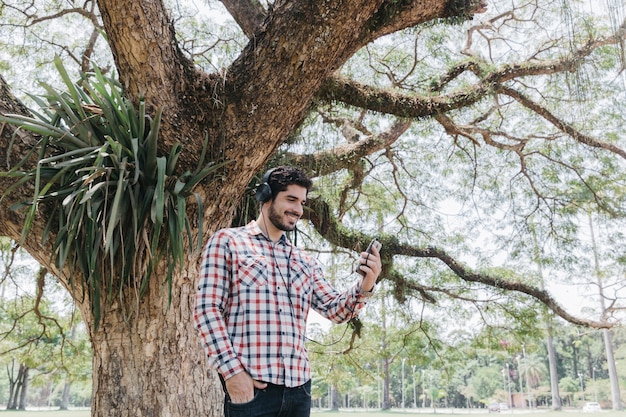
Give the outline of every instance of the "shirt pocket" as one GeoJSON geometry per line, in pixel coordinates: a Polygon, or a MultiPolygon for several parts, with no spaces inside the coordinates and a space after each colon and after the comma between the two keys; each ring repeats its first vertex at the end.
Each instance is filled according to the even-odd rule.
{"type": "Polygon", "coordinates": [[[265,286],[268,281],[268,265],[264,256],[249,256],[240,261],[237,267],[236,276],[239,283],[246,287],[251,288],[265,286]]]}
{"type": "Polygon", "coordinates": [[[291,283],[291,290],[292,294],[296,294],[304,301],[310,300],[310,294],[312,290],[312,270],[306,265],[292,259],[290,267],[292,272],[291,283]]]}

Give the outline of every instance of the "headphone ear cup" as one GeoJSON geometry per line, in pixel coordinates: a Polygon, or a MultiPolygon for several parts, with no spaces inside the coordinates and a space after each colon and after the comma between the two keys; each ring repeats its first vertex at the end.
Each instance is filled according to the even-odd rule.
{"type": "Polygon", "coordinates": [[[267,182],[264,182],[257,187],[256,194],[256,200],[261,203],[264,203],[270,200],[272,196],[272,192],[271,188],[267,182]]]}
{"type": "Polygon", "coordinates": [[[271,174],[278,168],[274,167],[276,168],[269,169],[264,175],[261,181],[261,184],[257,186],[256,193],[256,200],[261,203],[264,203],[268,201],[272,198],[272,191],[270,185],[268,184],[271,174]]]}

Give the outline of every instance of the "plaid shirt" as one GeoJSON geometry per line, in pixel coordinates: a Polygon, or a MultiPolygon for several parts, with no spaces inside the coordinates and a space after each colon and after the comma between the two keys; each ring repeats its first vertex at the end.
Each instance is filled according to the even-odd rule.
{"type": "Polygon", "coordinates": [[[311,373],[305,345],[305,334],[308,311],[311,306],[323,316],[339,324],[355,317],[366,301],[358,283],[344,292],[338,292],[324,279],[322,269],[318,261],[291,244],[284,236],[276,244],[265,237],[256,222],[252,221],[248,226],[219,230],[208,242],[203,255],[194,318],[212,366],[226,379],[242,371],[248,372],[254,379],[288,387],[301,386],[310,379],[311,373]]]}

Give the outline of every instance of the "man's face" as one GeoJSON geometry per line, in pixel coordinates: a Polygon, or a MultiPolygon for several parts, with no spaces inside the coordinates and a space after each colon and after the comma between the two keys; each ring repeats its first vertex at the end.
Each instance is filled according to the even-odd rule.
{"type": "Polygon", "coordinates": [[[307,192],[307,188],[294,184],[290,184],[285,191],[279,192],[275,198],[271,203],[269,209],[269,219],[271,223],[276,229],[284,231],[291,231],[295,229],[297,222],[303,213],[303,206],[306,202],[307,192]]]}

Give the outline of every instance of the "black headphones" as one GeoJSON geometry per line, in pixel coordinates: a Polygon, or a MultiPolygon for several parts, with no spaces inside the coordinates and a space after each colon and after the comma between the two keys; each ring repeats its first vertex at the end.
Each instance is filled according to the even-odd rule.
{"type": "Polygon", "coordinates": [[[268,201],[272,198],[272,190],[268,182],[271,175],[277,168],[272,168],[267,171],[263,176],[261,184],[258,185],[256,191],[256,200],[261,203],[264,203],[268,201]]]}

